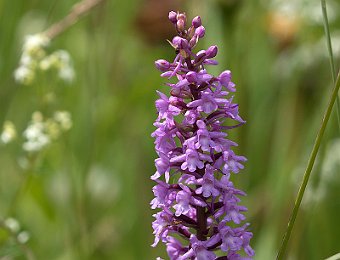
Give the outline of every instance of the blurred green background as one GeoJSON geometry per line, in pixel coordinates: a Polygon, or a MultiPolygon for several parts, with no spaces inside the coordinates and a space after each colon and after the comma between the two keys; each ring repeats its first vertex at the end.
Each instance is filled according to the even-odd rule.
{"type": "MultiPolygon", "coordinates": [[[[24,248],[20,248],[4,230],[0,231],[0,259],[24,259],[25,248],[32,251],[36,259],[98,259],[149,260],[160,256],[167,260],[165,247],[150,248],[153,238],[151,225],[153,212],[148,205],[153,196],[151,176],[155,170],[153,163],[156,156],[150,134],[154,129],[156,89],[168,90],[162,85],[165,81],[154,67],[153,61],[160,58],[171,60],[175,57],[173,51],[166,41],[176,32],[167,20],[169,10],[184,10],[190,18],[200,14],[207,35],[198,48],[206,48],[212,44],[219,45],[218,66],[209,70],[215,74],[229,68],[233,73],[233,81],[239,86],[235,98],[240,105],[240,112],[247,124],[230,132],[231,138],[239,143],[238,152],[248,158],[246,168],[241,175],[234,176],[235,185],[249,193],[243,202],[249,209],[247,217],[254,235],[252,245],[256,251],[255,259],[266,260],[274,259],[285,230],[299,184],[330,94],[332,82],[322,21],[320,2],[316,0],[249,1],[241,0],[193,0],[189,1],[157,0],[107,0],[69,29],[53,40],[48,50],[65,49],[71,54],[76,74],[74,82],[67,85],[52,75],[39,77],[30,87],[15,83],[13,73],[18,65],[25,35],[40,32],[65,16],[77,1],[36,0],[24,1],[0,0],[0,127],[5,120],[11,120],[17,127],[18,137],[13,143],[0,146],[0,219],[15,218],[31,236],[24,248]],[[53,108],[70,111],[73,119],[73,128],[38,155],[32,168],[27,171],[21,167],[25,153],[22,149],[22,134],[35,110],[50,113],[41,100],[47,93],[55,93],[53,108]]],[[[340,251],[340,175],[340,142],[336,114],[333,113],[290,241],[287,259],[323,259],[340,251]]],[[[327,1],[337,69],[340,55],[340,3],[335,1],[327,1]]]]}

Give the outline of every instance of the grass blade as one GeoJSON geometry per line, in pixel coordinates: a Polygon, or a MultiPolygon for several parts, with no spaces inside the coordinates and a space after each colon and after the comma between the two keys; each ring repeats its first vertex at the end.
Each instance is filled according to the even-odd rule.
{"type": "MultiPolygon", "coordinates": [[[[325,33],[327,45],[329,56],[330,64],[331,68],[331,72],[333,81],[333,84],[335,84],[336,78],[335,70],[334,57],[333,53],[331,40],[329,26],[327,11],[326,1],[325,0],[321,0],[321,5],[322,9],[323,19],[325,33]]],[[[340,105],[339,96],[337,96],[336,104],[337,108],[337,115],[339,130],[340,128],[340,105]]]]}
{"type": "Polygon", "coordinates": [[[340,73],[339,71],[336,82],[329,101],[327,108],[323,117],[321,125],[316,137],[312,151],[304,174],[303,179],[296,198],[294,207],[289,220],[287,229],[282,241],[282,243],[277,256],[277,260],[283,259],[292,230],[299,210],[300,206],[311,172],[313,168],[314,164],[321,142],[324,133],[331,114],[332,109],[336,100],[340,85],[340,73]]]}

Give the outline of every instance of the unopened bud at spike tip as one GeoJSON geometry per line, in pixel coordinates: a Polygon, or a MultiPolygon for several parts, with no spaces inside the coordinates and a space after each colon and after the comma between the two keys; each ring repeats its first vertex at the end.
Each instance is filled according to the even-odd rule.
{"type": "Polygon", "coordinates": [[[185,29],[185,22],[182,20],[178,20],[176,24],[178,31],[183,32],[185,29]]]}
{"type": "Polygon", "coordinates": [[[170,21],[174,24],[176,24],[177,20],[177,13],[173,11],[170,11],[168,17],[170,21]]]}
{"type": "Polygon", "coordinates": [[[200,16],[196,16],[192,21],[192,26],[195,28],[197,28],[202,25],[202,24],[200,16]]]}
{"type": "Polygon", "coordinates": [[[186,22],[186,18],[185,14],[181,13],[177,15],[177,24],[176,22],[177,30],[180,32],[184,32],[185,30],[186,22]]]}

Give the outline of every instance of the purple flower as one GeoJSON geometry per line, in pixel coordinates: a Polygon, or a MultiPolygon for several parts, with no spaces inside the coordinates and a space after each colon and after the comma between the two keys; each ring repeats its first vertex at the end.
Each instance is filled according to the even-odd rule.
{"type": "Polygon", "coordinates": [[[175,192],[171,191],[170,186],[170,185],[161,181],[157,181],[158,183],[157,185],[153,187],[153,192],[155,196],[155,197],[151,202],[150,204],[152,209],[154,209],[158,207],[162,207],[164,206],[171,205],[175,199],[175,192]]]}
{"type": "Polygon", "coordinates": [[[239,173],[239,170],[244,168],[244,166],[239,162],[245,162],[246,160],[246,158],[242,156],[236,156],[232,150],[229,151],[224,151],[223,154],[223,160],[225,163],[223,169],[224,172],[226,173],[231,171],[235,173],[239,173]]]}
{"type": "Polygon", "coordinates": [[[222,222],[223,226],[219,231],[220,235],[221,235],[222,241],[221,249],[226,252],[231,251],[236,252],[240,250],[242,246],[243,243],[242,238],[241,238],[235,234],[234,230],[231,227],[227,226],[222,222]]]}
{"type": "Polygon", "coordinates": [[[189,124],[191,125],[195,123],[199,116],[200,115],[198,111],[196,110],[189,110],[184,114],[185,118],[185,122],[183,123],[189,124]]]}
{"type": "Polygon", "coordinates": [[[152,224],[152,226],[154,230],[153,234],[155,235],[155,239],[153,244],[151,245],[154,247],[157,245],[161,238],[165,243],[169,229],[169,227],[172,221],[173,217],[171,213],[171,212],[165,210],[153,215],[156,219],[152,224]]]}
{"type": "Polygon", "coordinates": [[[187,252],[178,258],[178,260],[183,260],[190,259],[193,257],[198,260],[212,260],[216,259],[216,255],[212,252],[207,249],[207,241],[199,241],[195,235],[191,235],[190,239],[191,247],[187,252]]]}
{"type": "Polygon", "coordinates": [[[159,152],[159,158],[155,159],[155,165],[157,170],[156,173],[152,176],[151,177],[152,180],[156,180],[157,179],[163,174],[165,174],[165,178],[166,182],[168,182],[170,177],[169,175],[170,173],[170,161],[168,157],[163,152],[159,152]]]}
{"type": "Polygon", "coordinates": [[[188,107],[193,108],[198,108],[196,109],[200,112],[204,112],[208,114],[217,110],[218,106],[218,104],[215,99],[211,91],[205,91],[201,93],[201,98],[188,103],[188,107]]]}
{"type": "Polygon", "coordinates": [[[167,242],[166,244],[167,248],[167,252],[171,260],[172,259],[179,259],[180,256],[186,252],[185,248],[182,245],[178,240],[170,236],[167,237],[167,242]]]}
{"type": "Polygon", "coordinates": [[[231,81],[231,72],[230,70],[226,70],[220,74],[218,78],[221,85],[227,88],[229,91],[234,92],[236,91],[235,86],[236,85],[232,82],[231,81]]]}
{"type": "Polygon", "coordinates": [[[167,252],[171,260],[183,260],[190,259],[203,260],[218,259],[214,251],[219,250],[223,252],[225,257],[231,260],[251,259],[254,255],[254,251],[249,244],[253,234],[248,231],[248,224],[240,226],[245,219],[244,213],[248,209],[240,204],[242,196],[247,195],[242,191],[235,188],[232,181],[233,173],[239,173],[244,167],[245,157],[235,154],[232,148],[238,144],[226,138],[227,134],[223,130],[230,130],[246,123],[239,115],[238,105],[233,102],[233,97],[229,94],[236,91],[235,85],[232,81],[232,75],[229,70],[225,70],[216,77],[208,73],[205,67],[209,65],[216,65],[217,46],[212,46],[195,54],[193,50],[199,39],[205,36],[205,29],[202,25],[201,18],[197,16],[193,19],[189,28],[185,28],[187,23],[185,14],[172,11],[169,14],[169,19],[176,29],[178,35],[173,38],[170,44],[175,50],[176,56],[172,62],[161,59],[155,62],[156,68],[162,72],[161,76],[167,78],[176,77],[177,81],[165,84],[170,88],[169,95],[157,91],[159,98],[155,103],[158,115],[154,125],[157,129],[151,134],[155,139],[155,148],[158,156],[155,160],[156,172],[150,178],[157,183],[153,188],[154,198],[150,204],[152,209],[160,209],[158,213],[154,214],[155,220],[152,225],[155,237],[154,246],[160,241],[166,244],[167,252]],[[174,237],[182,236],[180,241],[174,237]]]}
{"type": "Polygon", "coordinates": [[[179,115],[181,111],[182,110],[170,103],[173,102],[177,101],[177,98],[173,97],[170,97],[170,99],[164,94],[158,91],[157,92],[160,97],[160,99],[156,100],[155,105],[159,113],[159,120],[167,118],[168,119],[172,120],[173,118],[173,116],[179,115]]]}
{"type": "Polygon", "coordinates": [[[197,180],[197,184],[199,184],[202,186],[196,189],[196,194],[201,194],[204,196],[203,197],[207,198],[211,196],[215,197],[219,195],[220,193],[219,189],[215,186],[215,183],[216,181],[214,177],[214,169],[212,166],[208,165],[206,167],[205,173],[202,179],[197,180]]]}
{"type": "Polygon", "coordinates": [[[202,201],[192,196],[192,193],[188,187],[183,185],[180,185],[182,189],[182,190],[178,192],[176,196],[176,200],[177,204],[176,204],[172,207],[176,210],[175,215],[177,217],[181,215],[181,214],[185,215],[186,214],[191,210],[193,206],[205,206],[206,204],[202,201]]]}
{"type": "Polygon", "coordinates": [[[189,172],[194,172],[197,168],[200,169],[204,168],[204,164],[202,160],[207,158],[208,156],[202,153],[197,152],[197,150],[189,148],[184,152],[186,153],[175,157],[170,160],[170,162],[174,163],[179,162],[183,162],[181,165],[181,169],[184,170],[188,169],[189,172]]]}
{"type": "Polygon", "coordinates": [[[182,214],[186,214],[189,212],[191,208],[190,204],[191,196],[191,192],[189,192],[182,190],[183,191],[179,191],[176,196],[176,202],[178,203],[173,206],[176,211],[174,215],[178,217],[182,214]]]}

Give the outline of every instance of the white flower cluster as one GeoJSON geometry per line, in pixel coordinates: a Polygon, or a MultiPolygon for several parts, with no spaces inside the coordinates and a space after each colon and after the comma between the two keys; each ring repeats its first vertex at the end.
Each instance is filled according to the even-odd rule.
{"type": "Polygon", "coordinates": [[[0,136],[0,141],[5,144],[9,143],[15,139],[17,134],[16,133],[16,129],[14,124],[10,121],[5,121],[3,126],[3,130],[0,136]]]}
{"type": "Polygon", "coordinates": [[[65,81],[70,82],[74,79],[74,75],[75,75],[72,63],[72,61],[68,52],[64,50],[58,50],[49,55],[46,54],[45,48],[49,46],[50,40],[48,37],[43,34],[36,34],[27,36],[24,43],[22,51],[23,51],[20,61],[19,67],[15,70],[14,74],[15,80],[19,83],[26,85],[29,85],[35,80],[37,70],[44,71],[55,69],[58,73],[59,78],[65,81]]]}
{"type": "Polygon", "coordinates": [[[55,140],[64,132],[68,131],[72,126],[72,121],[70,113],[66,111],[57,111],[52,118],[44,120],[43,115],[39,112],[34,112],[32,116],[32,120],[24,132],[23,135],[26,140],[23,145],[23,149],[28,152],[37,152],[41,150],[51,143],[51,141],[55,140]]]}
{"type": "Polygon", "coordinates": [[[30,152],[34,152],[38,151],[42,149],[50,143],[50,138],[46,131],[45,123],[43,121],[43,117],[41,113],[39,112],[35,112],[34,114],[33,112],[32,120],[26,129],[23,134],[27,141],[23,144],[23,149],[30,152]]]}
{"type": "Polygon", "coordinates": [[[58,72],[58,74],[59,78],[67,82],[72,82],[74,78],[75,75],[73,67],[71,58],[68,52],[64,50],[57,50],[40,61],[39,68],[43,71],[47,71],[47,70],[55,68],[58,72]]]}
{"type": "Polygon", "coordinates": [[[14,235],[17,237],[17,241],[22,244],[24,244],[29,240],[30,236],[30,234],[26,231],[20,231],[21,228],[19,223],[16,219],[12,218],[7,218],[4,222],[5,227],[14,235]]]}

